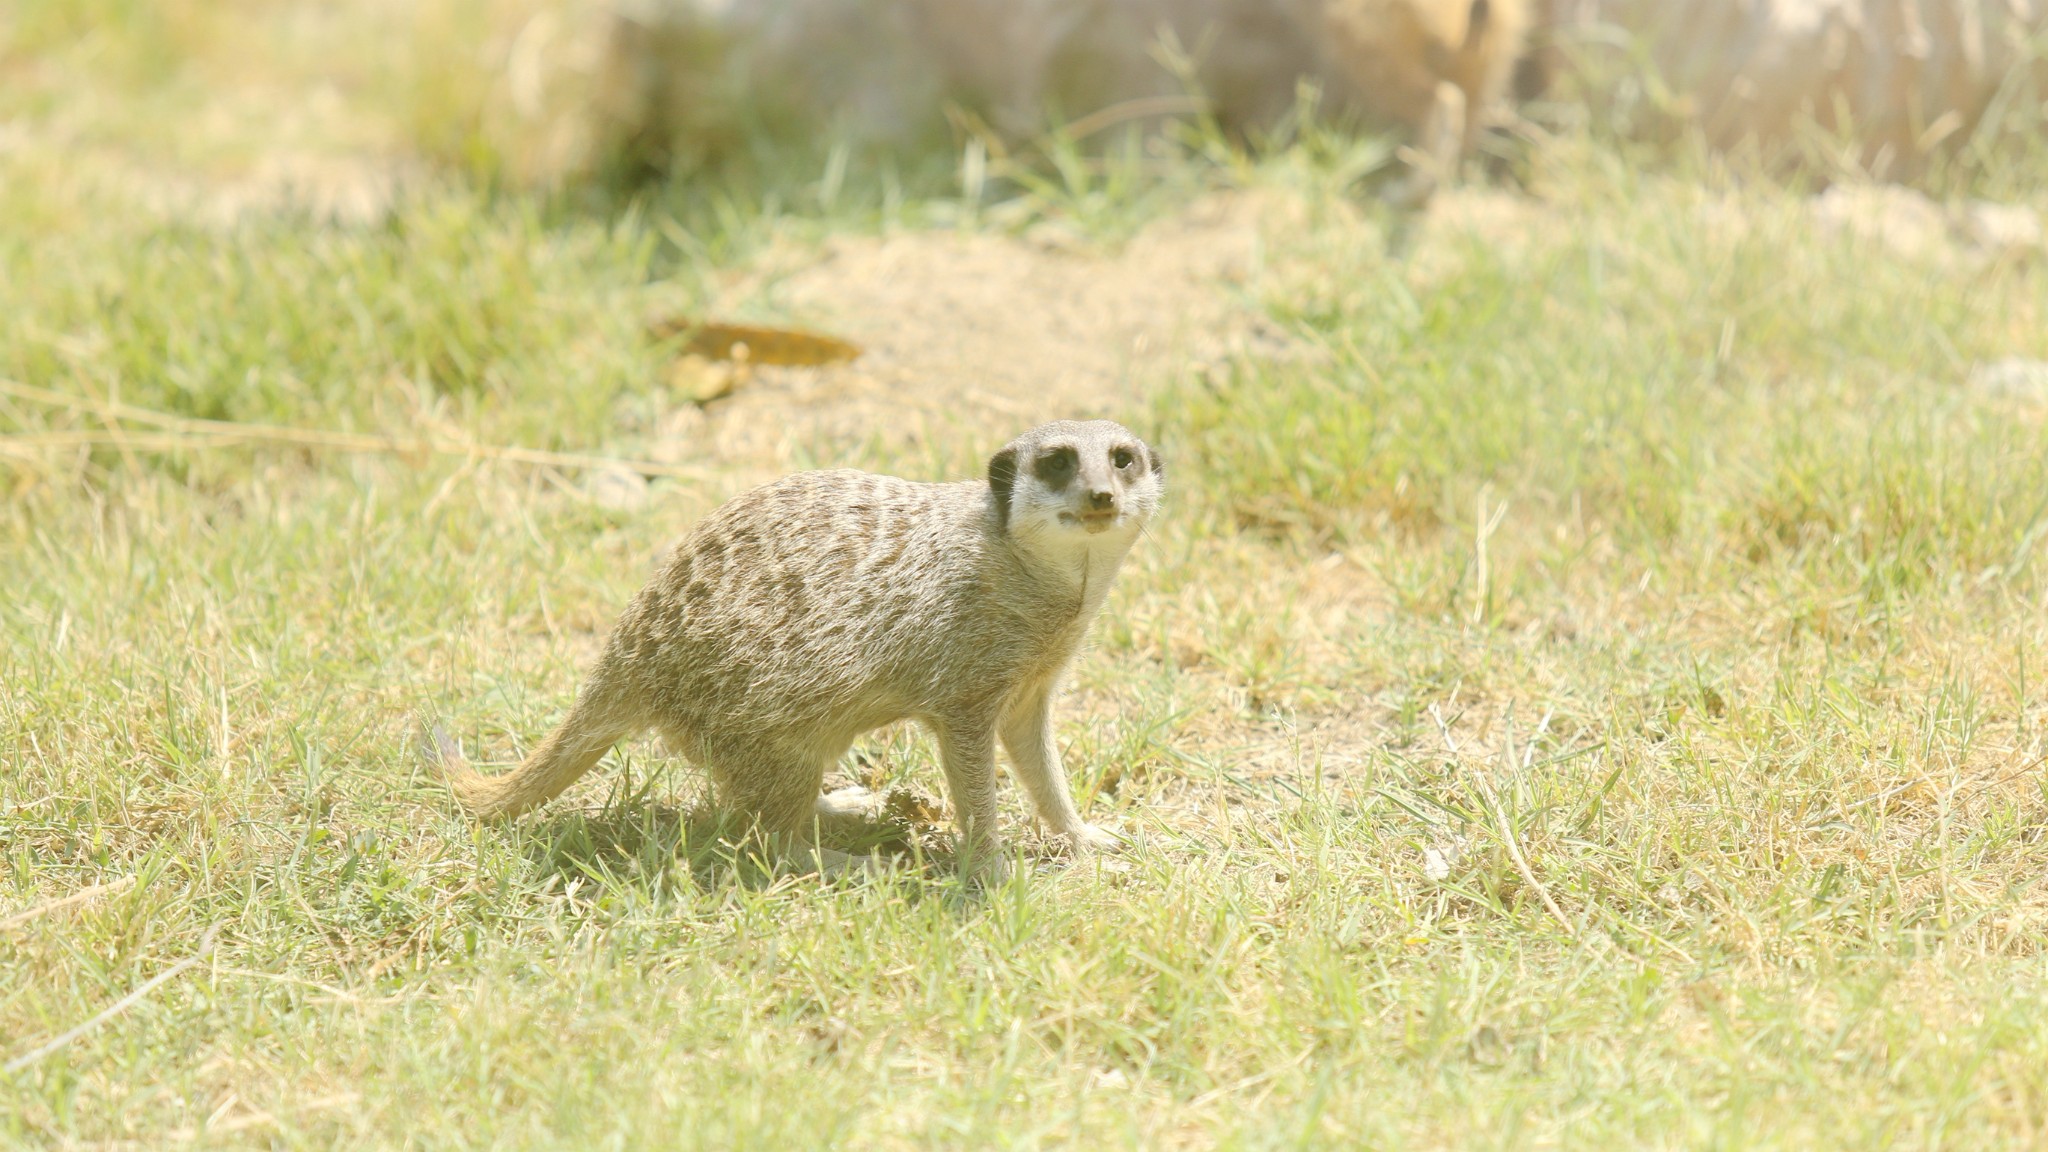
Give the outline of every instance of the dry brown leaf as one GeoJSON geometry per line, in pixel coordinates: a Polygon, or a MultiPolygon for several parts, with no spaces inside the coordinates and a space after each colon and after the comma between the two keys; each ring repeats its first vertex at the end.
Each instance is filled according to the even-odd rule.
{"type": "Polygon", "coordinates": [[[790,366],[814,366],[856,359],[863,351],[858,345],[829,335],[798,329],[691,320],[678,317],[656,322],[652,331],[659,338],[688,335],[682,351],[713,361],[790,366]]]}

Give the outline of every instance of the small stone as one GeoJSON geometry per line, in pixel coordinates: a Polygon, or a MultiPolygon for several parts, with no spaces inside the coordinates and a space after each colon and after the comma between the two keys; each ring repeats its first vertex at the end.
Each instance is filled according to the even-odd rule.
{"type": "Polygon", "coordinates": [[[1979,365],[1972,370],[1969,379],[1970,388],[1985,394],[2048,403],[2048,361],[2036,360],[2019,357],[2008,357],[1991,363],[1979,365]]]}
{"type": "Polygon", "coordinates": [[[649,500],[649,486],[647,480],[637,472],[627,468],[615,466],[594,472],[587,477],[584,484],[585,495],[595,505],[610,511],[626,512],[635,511],[645,507],[649,500]]]}
{"type": "Polygon", "coordinates": [[[1462,859],[1467,843],[1465,837],[1455,837],[1435,845],[1425,848],[1423,852],[1423,871],[1426,878],[1433,882],[1441,882],[1446,880],[1462,859]]]}
{"type": "Polygon", "coordinates": [[[1949,224],[1940,206],[1924,195],[1903,187],[1871,185],[1835,185],[1815,199],[1811,208],[1816,226],[1822,233],[1844,235],[1862,241],[1878,243],[1898,256],[1918,259],[1940,255],[1948,244],[1949,224]]]}
{"type": "Polygon", "coordinates": [[[2041,217],[2030,207],[1973,200],[1960,211],[1959,230],[1978,248],[1991,256],[2017,256],[2041,252],[2047,239],[2041,217]]]}
{"type": "Polygon", "coordinates": [[[1051,220],[1042,220],[1033,224],[1024,231],[1023,237],[1026,242],[1043,251],[1062,254],[1073,254],[1085,251],[1087,244],[1085,236],[1070,224],[1051,220]]]}

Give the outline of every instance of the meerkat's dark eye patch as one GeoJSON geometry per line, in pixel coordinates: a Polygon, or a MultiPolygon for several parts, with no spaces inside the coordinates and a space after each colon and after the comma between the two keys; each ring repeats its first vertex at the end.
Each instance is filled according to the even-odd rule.
{"type": "Polygon", "coordinates": [[[1063,487],[1073,479],[1078,470],[1078,456],[1075,448],[1064,446],[1046,451],[1037,457],[1034,463],[1034,473],[1044,484],[1055,489],[1063,487]]]}
{"type": "Polygon", "coordinates": [[[1137,460],[1130,449],[1120,447],[1111,452],[1111,459],[1114,466],[1120,470],[1132,467],[1137,460]]]}

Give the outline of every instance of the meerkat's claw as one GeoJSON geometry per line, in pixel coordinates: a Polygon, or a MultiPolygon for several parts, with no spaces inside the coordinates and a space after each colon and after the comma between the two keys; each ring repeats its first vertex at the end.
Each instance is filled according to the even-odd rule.
{"type": "Polygon", "coordinates": [[[1077,853],[1119,851],[1125,842],[1121,836],[1097,825],[1083,823],[1066,834],[1067,838],[1077,853]]]}

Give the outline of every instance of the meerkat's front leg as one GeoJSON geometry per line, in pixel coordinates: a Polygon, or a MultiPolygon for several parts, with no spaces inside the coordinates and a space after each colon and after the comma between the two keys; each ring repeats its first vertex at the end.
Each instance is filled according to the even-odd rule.
{"type": "Polygon", "coordinates": [[[1395,207],[1413,209],[1424,208],[1438,188],[1451,182],[1458,172],[1469,132],[1470,111],[1464,90],[1446,80],[1436,85],[1428,112],[1417,130],[1414,142],[1399,149],[1398,154],[1408,166],[1408,173],[1385,190],[1384,199],[1395,207]]]}
{"type": "Polygon", "coordinates": [[[1116,835],[1084,821],[1073,804],[1052,726],[1051,704],[1057,686],[1049,681],[1031,687],[1012,703],[1000,726],[1001,737],[1020,781],[1030,795],[1039,816],[1056,833],[1068,838],[1076,849],[1109,850],[1121,844],[1116,835]]]}
{"type": "Polygon", "coordinates": [[[997,828],[998,811],[994,746],[995,736],[988,723],[941,721],[935,725],[940,746],[941,762],[956,817],[960,854],[965,865],[987,881],[999,882],[1007,876],[1008,864],[997,828]]]}

